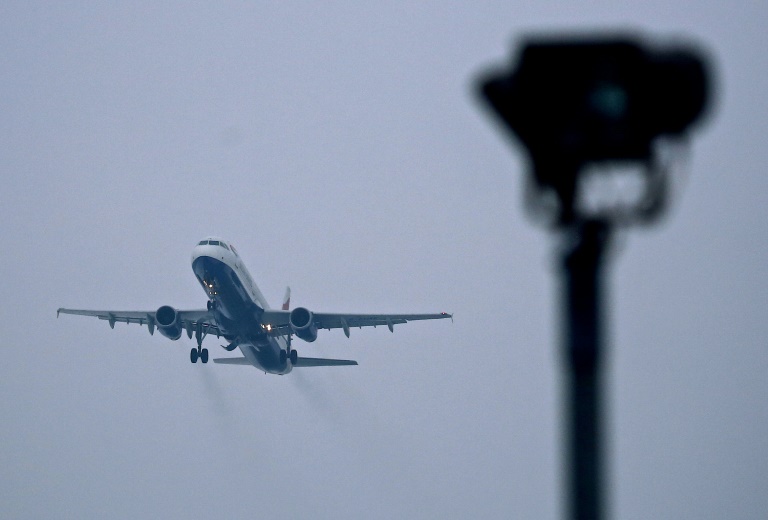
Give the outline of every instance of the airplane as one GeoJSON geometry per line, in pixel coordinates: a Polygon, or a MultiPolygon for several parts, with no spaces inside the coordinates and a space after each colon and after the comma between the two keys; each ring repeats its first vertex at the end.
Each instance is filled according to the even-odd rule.
{"type": "Polygon", "coordinates": [[[292,347],[293,335],[307,342],[315,341],[319,330],[341,328],[348,339],[352,327],[387,326],[392,333],[394,325],[411,321],[453,318],[452,314],[443,312],[434,314],[373,314],[315,313],[304,307],[290,308],[290,287],[288,287],[280,309],[271,309],[258,287],[245,267],[235,247],[229,242],[217,237],[207,237],[195,246],[192,253],[192,270],[208,297],[207,310],[178,310],[169,305],[163,305],[155,311],[110,311],[58,308],[57,314],[92,316],[107,321],[112,329],[118,323],[146,325],[151,335],[157,329],[164,336],[174,341],[179,339],[184,331],[190,339],[195,336],[197,347],[190,350],[190,361],[207,363],[209,359],[208,349],[201,346],[203,341],[210,333],[227,341],[229,345],[221,345],[227,351],[241,350],[242,357],[212,359],[214,363],[234,365],[250,365],[266,373],[283,375],[298,367],[311,367],[357,365],[353,360],[300,357],[292,347]]]}

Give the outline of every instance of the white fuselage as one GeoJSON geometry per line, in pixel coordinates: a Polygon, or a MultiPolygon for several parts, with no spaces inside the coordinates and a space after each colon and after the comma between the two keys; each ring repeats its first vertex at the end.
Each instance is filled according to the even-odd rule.
{"type": "Polygon", "coordinates": [[[266,300],[248,272],[235,249],[225,241],[214,237],[209,237],[198,244],[194,249],[192,255],[192,267],[198,280],[212,303],[212,312],[223,335],[230,341],[235,343],[247,360],[256,367],[266,372],[278,374],[290,373],[292,366],[289,357],[280,354],[288,349],[284,338],[270,336],[262,326],[261,317],[263,311],[270,308],[266,300]]]}

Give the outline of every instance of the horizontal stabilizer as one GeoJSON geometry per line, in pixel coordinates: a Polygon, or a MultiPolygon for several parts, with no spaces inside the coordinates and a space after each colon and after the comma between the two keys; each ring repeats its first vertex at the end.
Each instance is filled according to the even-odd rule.
{"type": "Polygon", "coordinates": [[[332,366],[342,366],[359,365],[356,361],[351,360],[333,359],[309,358],[299,357],[297,361],[293,366],[296,367],[309,367],[332,366]]]}
{"type": "Polygon", "coordinates": [[[244,357],[239,357],[235,358],[219,358],[213,359],[214,363],[222,364],[241,365],[248,365],[253,366],[251,362],[244,357]]]}

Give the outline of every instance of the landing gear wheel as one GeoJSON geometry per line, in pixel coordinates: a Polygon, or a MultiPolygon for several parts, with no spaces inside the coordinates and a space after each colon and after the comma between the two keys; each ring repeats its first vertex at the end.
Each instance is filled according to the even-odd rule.
{"type": "Polygon", "coordinates": [[[196,363],[197,361],[199,356],[198,351],[196,348],[192,348],[190,352],[190,359],[191,363],[196,363]]]}
{"type": "Polygon", "coordinates": [[[291,362],[294,366],[295,365],[297,364],[298,356],[297,351],[295,350],[291,350],[290,356],[291,362]]]}
{"type": "Polygon", "coordinates": [[[209,358],[209,353],[207,348],[205,348],[201,350],[200,354],[200,358],[203,364],[207,363],[209,358]]]}

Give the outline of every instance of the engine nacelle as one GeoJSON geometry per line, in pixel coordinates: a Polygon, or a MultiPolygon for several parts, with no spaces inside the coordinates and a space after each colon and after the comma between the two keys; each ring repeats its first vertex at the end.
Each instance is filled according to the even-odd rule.
{"type": "Polygon", "coordinates": [[[318,331],[313,319],[313,313],[307,309],[302,307],[298,307],[291,311],[289,319],[290,326],[293,332],[301,339],[308,342],[312,342],[316,340],[318,331]]]}
{"type": "Polygon", "coordinates": [[[155,314],[155,322],[160,333],[171,340],[177,340],[180,338],[182,331],[182,324],[178,312],[173,307],[165,305],[160,307],[155,314]]]}

